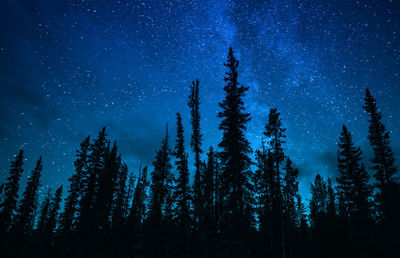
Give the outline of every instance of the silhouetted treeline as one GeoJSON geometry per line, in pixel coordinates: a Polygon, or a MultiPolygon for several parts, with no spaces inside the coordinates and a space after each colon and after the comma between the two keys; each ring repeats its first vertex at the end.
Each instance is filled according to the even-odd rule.
{"type": "Polygon", "coordinates": [[[317,175],[310,187],[311,199],[307,208],[299,193],[299,171],[284,151],[286,132],[276,107],[270,110],[263,134],[263,140],[259,149],[252,150],[246,136],[246,127],[252,116],[246,112],[243,98],[249,88],[239,83],[238,62],[230,48],[226,64],[224,98],[220,105],[219,119],[222,137],[218,146],[209,148],[207,153],[203,153],[200,113],[200,89],[198,80],[193,81],[188,103],[191,115],[191,151],[185,148],[184,130],[180,113],[176,113],[176,143],[170,143],[168,125],[160,149],[156,151],[150,174],[147,165],[135,173],[129,172],[118,151],[117,144],[108,139],[104,127],[94,139],[88,136],[76,151],[75,170],[70,179],[68,187],[59,186],[54,192],[49,191],[40,204],[38,196],[42,167],[41,156],[28,178],[26,188],[20,197],[20,179],[23,173],[23,150],[12,161],[8,178],[1,186],[0,215],[1,257],[271,257],[275,258],[314,257],[400,257],[400,186],[396,180],[397,170],[390,142],[389,131],[382,122],[382,115],[371,92],[367,89],[363,108],[369,121],[369,133],[367,137],[373,150],[372,167],[365,167],[360,148],[355,146],[349,129],[344,125],[338,139],[337,161],[338,167],[337,178],[327,178],[317,175]],[[195,171],[189,171],[189,155],[193,155],[195,171]]]}

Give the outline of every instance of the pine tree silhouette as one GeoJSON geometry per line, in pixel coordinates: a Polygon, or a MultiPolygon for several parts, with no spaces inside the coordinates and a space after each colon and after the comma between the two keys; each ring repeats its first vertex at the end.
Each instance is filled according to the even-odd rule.
{"type": "Polygon", "coordinates": [[[400,240],[400,190],[399,184],[395,182],[394,178],[397,172],[394,155],[390,143],[390,133],[386,128],[382,121],[382,115],[377,106],[376,101],[369,90],[370,89],[366,89],[366,93],[365,102],[363,107],[369,116],[369,131],[368,138],[373,150],[374,155],[371,161],[373,164],[371,168],[375,172],[374,176],[377,181],[375,185],[378,190],[375,197],[377,206],[379,222],[381,225],[381,245],[385,246],[383,255],[390,257],[395,255],[400,252],[400,248],[398,244],[400,240]]]}
{"type": "Polygon", "coordinates": [[[20,150],[14,161],[11,162],[11,166],[9,174],[7,181],[4,185],[4,192],[2,195],[2,201],[0,204],[0,234],[2,234],[9,230],[11,224],[12,224],[17,206],[18,199],[19,183],[23,170],[22,166],[23,164],[23,150],[20,150]]]}
{"type": "Polygon", "coordinates": [[[161,149],[157,153],[153,163],[154,169],[151,175],[151,194],[150,207],[145,234],[145,248],[148,256],[161,257],[166,255],[168,246],[166,243],[167,241],[167,227],[170,222],[170,217],[172,212],[171,193],[173,186],[172,186],[174,179],[170,169],[172,169],[170,153],[171,154],[168,142],[168,126],[167,126],[165,139],[163,139],[161,149]],[[157,245],[157,249],[153,247],[157,245]]]}
{"type": "Polygon", "coordinates": [[[61,217],[60,228],[61,233],[68,233],[74,230],[74,225],[77,214],[78,206],[84,185],[83,184],[83,176],[87,175],[88,169],[88,158],[90,146],[90,135],[80,144],[80,149],[78,150],[76,156],[78,157],[74,163],[75,168],[75,172],[69,180],[70,182],[70,187],[68,191],[69,193],[65,201],[64,210],[61,217]]]}
{"type": "Polygon", "coordinates": [[[57,188],[57,189],[54,196],[51,201],[50,207],[48,215],[48,221],[46,225],[46,233],[48,236],[49,241],[51,241],[54,233],[56,229],[59,216],[60,204],[61,204],[63,187],[62,185],[57,188]]]}
{"type": "Polygon", "coordinates": [[[107,232],[111,227],[111,219],[114,196],[114,194],[116,187],[116,183],[121,164],[121,158],[117,152],[117,145],[115,141],[110,151],[109,146],[108,146],[104,156],[104,168],[100,172],[98,180],[98,188],[95,199],[93,208],[96,212],[97,218],[98,220],[96,225],[100,231],[107,232]]]}
{"type": "Polygon", "coordinates": [[[200,210],[202,205],[201,194],[201,161],[200,156],[203,151],[201,147],[202,145],[202,137],[200,123],[200,115],[199,108],[200,104],[199,87],[199,80],[197,80],[192,82],[191,88],[191,92],[189,96],[188,106],[189,106],[191,113],[191,117],[192,133],[191,140],[190,144],[194,153],[195,157],[195,169],[196,167],[194,178],[193,191],[194,213],[195,223],[198,223],[200,218],[200,210]]]}
{"type": "Polygon", "coordinates": [[[326,240],[327,234],[326,228],[327,224],[327,220],[328,198],[328,192],[327,185],[324,179],[317,173],[313,184],[311,184],[311,190],[312,198],[310,202],[310,214],[313,246],[312,244],[314,257],[325,256],[326,250],[329,246],[326,240]]]}
{"type": "Polygon", "coordinates": [[[116,195],[115,200],[113,207],[112,218],[112,224],[113,230],[117,232],[121,232],[125,223],[126,218],[128,214],[128,210],[126,206],[124,205],[126,201],[127,190],[127,186],[128,168],[126,164],[125,163],[120,166],[116,182],[115,195],[116,195]]]}
{"type": "Polygon", "coordinates": [[[287,157],[285,168],[284,168],[286,172],[283,181],[284,183],[282,187],[284,226],[285,239],[287,243],[285,253],[286,251],[286,257],[294,257],[295,253],[296,232],[297,228],[297,223],[296,204],[295,200],[298,195],[298,183],[297,179],[299,172],[297,168],[293,168],[291,159],[287,157]]]}
{"type": "Polygon", "coordinates": [[[25,235],[29,235],[32,233],[36,208],[37,197],[38,193],[37,192],[40,185],[40,180],[42,168],[42,158],[40,157],[37,162],[36,166],[33,170],[30,177],[28,179],[27,185],[23,194],[23,197],[20,203],[16,217],[14,228],[15,232],[20,235],[24,234],[25,235]]]}
{"type": "Polygon", "coordinates": [[[221,160],[222,172],[220,177],[221,183],[221,190],[224,197],[224,224],[222,229],[224,233],[224,239],[228,245],[225,250],[231,253],[235,247],[235,254],[244,255],[248,251],[245,246],[246,235],[248,235],[252,221],[252,213],[250,213],[251,202],[248,200],[252,198],[252,187],[249,181],[250,175],[250,167],[251,161],[249,155],[251,149],[248,141],[245,137],[246,125],[250,120],[250,114],[245,112],[243,98],[248,88],[239,84],[238,79],[238,68],[239,62],[234,56],[232,48],[230,47],[227,62],[223,65],[229,69],[224,80],[227,84],[224,86],[225,96],[224,100],[219,104],[223,111],[218,113],[218,117],[223,119],[218,128],[223,131],[222,141],[218,145],[221,149],[220,156],[221,160]]]}
{"type": "Polygon", "coordinates": [[[338,154],[338,159],[339,177],[337,178],[339,195],[341,195],[342,205],[344,209],[344,217],[347,221],[348,229],[348,237],[350,245],[353,247],[354,252],[360,252],[364,253],[369,252],[367,248],[372,246],[367,244],[370,232],[368,232],[371,226],[370,213],[370,204],[369,200],[371,193],[371,188],[368,184],[369,176],[366,171],[364,166],[361,162],[361,152],[360,148],[354,146],[351,135],[346,126],[344,126],[338,144],[339,149],[338,154]]]}
{"type": "Polygon", "coordinates": [[[270,186],[271,184],[271,216],[272,224],[271,228],[272,244],[272,253],[274,257],[284,257],[285,243],[283,233],[283,227],[284,229],[282,212],[283,206],[283,200],[281,188],[280,164],[284,161],[285,156],[283,151],[282,144],[285,143],[285,132],[286,128],[282,128],[282,123],[280,117],[280,113],[274,108],[269,111],[268,123],[267,123],[264,134],[269,141],[270,148],[269,157],[271,163],[270,168],[271,178],[270,186]]]}
{"type": "Polygon", "coordinates": [[[49,217],[49,213],[51,200],[51,190],[49,189],[45,199],[43,201],[41,205],[40,212],[37,229],[36,230],[39,234],[41,238],[46,232],[46,226],[48,222],[49,217]]]}
{"type": "Polygon", "coordinates": [[[216,155],[212,146],[211,146],[207,154],[207,161],[206,168],[201,176],[202,196],[202,200],[203,202],[201,210],[201,218],[202,216],[201,224],[199,228],[201,233],[200,240],[202,244],[202,248],[201,253],[206,254],[210,256],[215,256],[217,251],[216,249],[217,237],[218,230],[217,229],[216,206],[216,175],[217,171],[216,168],[217,164],[216,155]]]}
{"type": "Polygon", "coordinates": [[[190,202],[191,196],[189,182],[188,159],[187,155],[185,151],[184,142],[184,132],[181,115],[177,112],[177,130],[176,143],[175,148],[174,155],[176,159],[175,163],[178,173],[178,177],[176,181],[176,185],[174,191],[174,199],[176,203],[175,219],[178,226],[177,237],[179,240],[179,244],[177,248],[178,253],[184,256],[189,256],[189,251],[188,247],[189,243],[191,218],[190,217],[190,202]]]}

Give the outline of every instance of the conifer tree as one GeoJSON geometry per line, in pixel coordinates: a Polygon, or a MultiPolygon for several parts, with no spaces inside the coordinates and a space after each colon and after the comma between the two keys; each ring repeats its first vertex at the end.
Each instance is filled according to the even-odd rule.
{"type": "Polygon", "coordinates": [[[347,129],[344,125],[338,144],[339,149],[338,154],[338,159],[339,177],[337,178],[338,186],[342,209],[344,209],[344,218],[347,222],[348,228],[348,237],[352,250],[357,253],[367,254],[372,245],[367,243],[371,240],[371,228],[370,203],[369,199],[371,194],[371,188],[368,184],[369,176],[366,171],[364,166],[361,162],[361,152],[360,148],[354,146],[350,132],[347,129]]]}
{"type": "Polygon", "coordinates": [[[110,229],[111,223],[110,219],[112,214],[112,210],[114,197],[114,193],[116,189],[116,183],[121,164],[121,158],[117,152],[117,145],[115,141],[110,151],[108,146],[104,156],[104,166],[100,173],[98,180],[98,188],[95,199],[94,205],[94,209],[98,218],[97,225],[100,229],[105,230],[110,229]]]}
{"type": "Polygon", "coordinates": [[[312,244],[313,252],[315,257],[320,257],[326,255],[330,255],[325,253],[330,244],[326,241],[328,236],[326,228],[327,226],[327,219],[328,195],[328,191],[326,183],[324,179],[317,173],[313,184],[311,184],[311,190],[312,198],[310,202],[310,213],[312,236],[312,244]]]}
{"type": "Polygon", "coordinates": [[[41,237],[45,234],[46,226],[48,222],[49,216],[49,212],[51,201],[51,190],[49,189],[45,199],[44,199],[40,208],[40,213],[38,221],[37,231],[41,236],[39,237],[41,237]]]}
{"type": "Polygon", "coordinates": [[[50,207],[48,215],[48,222],[46,226],[46,233],[48,234],[49,238],[51,238],[57,226],[57,224],[59,216],[60,204],[61,204],[63,187],[61,184],[57,189],[54,196],[51,201],[50,207]]]}
{"type": "Polygon", "coordinates": [[[292,226],[296,226],[296,206],[295,199],[298,194],[298,183],[297,178],[299,173],[298,169],[292,167],[292,161],[287,157],[285,168],[286,173],[284,177],[284,183],[282,188],[283,200],[283,206],[286,217],[288,221],[292,226]]]}
{"type": "Polygon", "coordinates": [[[279,113],[276,108],[272,108],[269,113],[268,122],[265,128],[264,135],[268,138],[270,149],[269,154],[270,162],[271,162],[270,166],[271,190],[271,202],[272,238],[272,251],[274,257],[284,257],[285,243],[283,236],[283,217],[282,213],[283,205],[283,201],[281,187],[280,165],[284,160],[285,157],[282,146],[285,142],[286,135],[285,134],[286,128],[282,128],[282,124],[279,113]]]}
{"type": "Polygon", "coordinates": [[[146,214],[145,215],[146,210],[147,188],[149,185],[149,183],[147,179],[147,172],[148,168],[149,167],[145,166],[142,171],[140,171],[136,186],[134,190],[134,193],[132,202],[128,218],[128,224],[132,231],[133,230],[134,230],[136,226],[141,224],[143,221],[146,214]]]}
{"type": "Polygon", "coordinates": [[[334,190],[332,186],[332,183],[330,178],[328,178],[327,183],[328,181],[327,187],[328,197],[327,212],[329,216],[334,217],[336,216],[336,209],[335,194],[334,190]]]}
{"type": "Polygon", "coordinates": [[[171,196],[172,186],[174,179],[170,169],[172,169],[170,153],[171,154],[168,142],[168,127],[167,127],[165,139],[163,139],[161,149],[157,151],[155,159],[153,163],[154,169],[151,175],[152,180],[151,187],[151,196],[149,214],[145,239],[146,243],[144,248],[148,251],[147,255],[160,257],[166,255],[168,245],[166,244],[167,238],[167,228],[170,221],[172,210],[171,196]],[[158,248],[156,249],[153,247],[157,244],[158,248]]]}
{"type": "Polygon", "coordinates": [[[310,210],[311,214],[310,215],[312,224],[311,224],[313,228],[315,228],[322,227],[321,223],[327,212],[328,200],[328,192],[326,183],[322,177],[318,174],[317,174],[315,178],[314,183],[311,184],[311,190],[312,198],[310,202],[310,210]]]}
{"type": "Polygon", "coordinates": [[[124,204],[127,193],[127,188],[126,184],[128,175],[128,168],[126,164],[125,163],[121,165],[118,175],[117,183],[116,188],[116,194],[115,203],[113,208],[113,212],[112,225],[114,230],[117,231],[121,231],[127,214],[128,214],[128,211],[124,204]]]}
{"type": "Polygon", "coordinates": [[[365,168],[361,162],[361,152],[360,148],[354,146],[351,135],[346,126],[343,126],[343,130],[339,139],[338,163],[339,173],[337,180],[339,184],[338,188],[340,194],[344,195],[346,210],[348,216],[353,216],[357,213],[362,212],[363,217],[365,218],[369,216],[368,205],[369,207],[369,200],[371,189],[367,184],[370,176],[366,172],[365,168]]]}
{"type": "Polygon", "coordinates": [[[385,126],[382,122],[382,115],[377,106],[376,101],[369,90],[370,89],[366,89],[366,96],[364,105],[364,109],[370,117],[369,123],[369,133],[368,138],[372,147],[374,152],[374,156],[371,160],[373,164],[372,168],[375,172],[374,176],[378,183],[377,187],[382,193],[386,186],[392,184],[394,181],[394,176],[397,171],[394,163],[395,161],[392,149],[390,145],[390,135],[389,131],[387,131],[385,126]]]}
{"type": "Polygon", "coordinates": [[[217,198],[216,193],[216,165],[216,153],[211,145],[207,154],[207,161],[204,172],[201,176],[202,194],[202,200],[203,202],[201,211],[201,216],[202,218],[200,228],[201,233],[200,240],[204,245],[205,250],[202,250],[203,253],[207,253],[211,256],[216,255],[217,226],[216,209],[216,202],[217,198]]]}
{"type": "Polygon", "coordinates": [[[179,253],[189,255],[188,242],[190,230],[190,203],[191,195],[190,197],[189,176],[188,165],[187,161],[188,157],[185,151],[184,142],[184,132],[181,115],[177,112],[177,132],[175,149],[174,153],[173,153],[176,159],[175,163],[178,173],[178,177],[176,181],[176,185],[174,191],[174,199],[176,203],[176,213],[175,218],[178,225],[178,237],[180,240],[179,253]]]}
{"type": "Polygon", "coordinates": [[[293,168],[291,159],[287,157],[285,168],[286,173],[283,179],[282,193],[283,201],[284,227],[285,239],[287,243],[286,246],[286,257],[294,257],[295,253],[296,232],[297,228],[297,223],[296,204],[295,200],[298,193],[298,183],[297,179],[299,172],[297,168],[293,168]]]}
{"type": "Polygon", "coordinates": [[[0,204],[0,234],[8,230],[14,218],[15,212],[17,206],[19,186],[19,182],[23,171],[22,164],[23,166],[23,150],[20,150],[14,161],[11,162],[11,166],[9,174],[7,181],[4,185],[4,192],[2,195],[2,200],[0,204]]]}
{"type": "Polygon", "coordinates": [[[376,194],[375,198],[377,202],[378,219],[381,226],[381,234],[383,248],[388,257],[400,252],[400,248],[398,244],[400,241],[400,191],[400,186],[394,179],[397,172],[394,155],[390,143],[390,133],[386,128],[382,121],[382,115],[377,106],[376,101],[369,90],[370,89],[366,89],[366,95],[365,102],[363,107],[370,117],[369,122],[369,131],[368,138],[373,150],[374,155],[371,160],[373,164],[371,168],[375,172],[374,177],[377,181],[375,185],[379,191],[376,194]]]}
{"type": "Polygon", "coordinates": [[[104,168],[104,159],[107,152],[107,142],[108,142],[106,138],[105,127],[104,127],[93,144],[90,145],[89,154],[87,160],[88,166],[87,171],[83,177],[83,187],[79,204],[78,228],[83,236],[88,237],[94,233],[95,231],[98,220],[93,219],[98,217],[94,209],[99,182],[99,176],[104,168]]]}
{"type": "Polygon", "coordinates": [[[35,212],[36,210],[37,192],[40,185],[40,180],[42,168],[42,158],[40,157],[37,162],[36,166],[33,170],[30,177],[28,179],[27,185],[23,194],[23,197],[20,203],[16,217],[15,226],[14,225],[15,231],[19,234],[29,234],[32,232],[34,221],[35,212]]]}
{"type": "Polygon", "coordinates": [[[202,202],[201,197],[201,187],[200,183],[201,177],[201,161],[200,156],[203,151],[201,147],[202,145],[202,137],[200,123],[200,114],[199,107],[200,103],[199,88],[199,80],[197,80],[192,82],[191,88],[191,92],[189,98],[188,105],[191,111],[191,123],[192,127],[191,146],[195,156],[195,168],[196,168],[194,177],[193,192],[194,195],[193,198],[195,212],[194,213],[195,218],[195,222],[198,222],[202,202]]]}
{"type": "Polygon", "coordinates": [[[83,186],[84,188],[84,177],[87,173],[88,165],[88,158],[90,146],[90,135],[80,144],[80,149],[76,151],[76,161],[74,162],[75,172],[69,180],[70,184],[69,193],[65,201],[64,210],[61,217],[60,229],[63,233],[72,231],[75,220],[79,202],[83,186]]]}
{"type": "Polygon", "coordinates": [[[264,151],[256,149],[255,153],[256,163],[255,163],[257,167],[254,173],[253,172],[252,182],[254,186],[254,195],[255,193],[254,201],[254,205],[255,209],[254,210],[255,214],[256,226],[258,227],[260,223],[260,220],[263,214],[263,209],[264,205],[263,201],[264,197],[264,194],[266,187],[264,183],[265,161],[265,155],[264,151]]]}
{"type": "MultiPolygon", "coordinates": [[[[127,223],[129,222],[129,218],[131,209],[131,205],[133,201],[133,199],[135,192],[135,185],[138,184],[134,181],[136,181],[135,177],[131,171],[127,177],[127,186],[126,193],[124,199],[124,210],[126,211],[127,223]]],[[[140,180],[142,173],[142,169],[140,164],[139,172],[138,181],[140,180]]],[[[147,167],[145,167],[146,169],[147,171],[147,167]]]]}
{"type": "Polygon", "coordinates": [[[250,167],[251,161],[249,155],[251,151],[250,145],[248,141],[245,137],[246,125],[250,120],[250,114],[245,112],[243,98],[248,88],[240,84],[238,80],[238,68],[239,62],[234,56],[232,48],[230,48],[227,61],[224,65],[228,70],[224,79],[226,85],[224,86],[225,96],[224,100],[219,104],[223,111],[218,113],[218,117],[223,119],[218,128],[223,131],[222,141],[217,145],[222,149],[219,154],[221,159],[222,171],[220,179],[221,183],[221,190],[224,197],[224,214],[225,220],[224,230],[227,243],[231,244],[244,256],[246,252],[243,241],[239,241],[238,236],[240,235],[245,236],[249,230],[252,222],[252,217],[250,211],[251,204],[249,200],[252,196],[252,188],[249,181],[250,177],[250,167]]]}

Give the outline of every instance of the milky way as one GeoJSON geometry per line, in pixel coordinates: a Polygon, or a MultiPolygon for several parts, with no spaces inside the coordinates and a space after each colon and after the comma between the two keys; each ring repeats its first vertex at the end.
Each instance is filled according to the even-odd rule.
{"type": "Polygon", "coordinates": [[[175,113],[179,111],[183,115],[187,144],[190,134],[189,113],[187,102],[191,80],[200,79],[202,127],[206,149],[211,145],[217,146],[221,133],[218,129],[219,120],[216,116],[223,93],[224,62],[231,45],[240,61],[239,81],[250,88],[245,100],[247,110],[253,115],[246,134],[254,149],[259,148],[268,110],[276,106],[281,113],[288,138],[284,149],[300,170],[301,190],[304,195],[308,195],[308,185],[316,173],[335,178],[336,172],[336,144],[342,124],[346,124],[353,134],[356,144],[362,147],[366,164],[372,152],[367,141],[367,115],[361,110],[365,89],[370,87],[383,113],[385,123],[391,131],[395,156],[400,159],[400,6],[393,1],[299,1],[234,1],[218,0],[196,1],[112,1],[108,0],[54,1],[41,0],[29,1],[3,0],[0,4],[1,37],[0,42],[0,112],[2,119],[0,134],[1,178],[6,177],[10,161],[21,147],[26,153],[25,170],[30,171],[39,155],[43,155],[44,167],[42,189],[64,183],[72,173],[75,150],[87,134],[95,135],[105,125],[110,138],[117,141],[123,158],[133,172],[137,172],[139,160],[150,165],[168,122],[171,130],[175,130],[175,113]]]}

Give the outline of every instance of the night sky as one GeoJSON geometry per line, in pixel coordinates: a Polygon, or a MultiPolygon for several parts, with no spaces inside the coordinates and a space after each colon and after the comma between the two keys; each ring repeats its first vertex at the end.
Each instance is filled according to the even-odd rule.
{"type": "Polygon", "coordinates": [[[332,177],[336,176],[336,144],[343,124],[347,125],[357,145],[361,146],[367,165],[372,151],[367,140],[368,119],[362,108],[365,88],[370,88],[384,116],[384,122],[391,132],[393,149],[398,160],[400,156],[400,6],[397,0],[356,1],[346,0],[331,1],[307,0],[229,1],[225,0],[185,1],[82,0],[78,1],[21,0],[0,0],[0,116],[0,177],[2,182],[8,173],[9,163],[21,147],[26,155],[24,178],[30,173],[38,156],[43,155],[44,165],[42,181],[42,194],[48,186],[55,190],[58,184],[65,183],[72,173],[75,150],[88,134],[94,136],[105,125],[111,140],[117,140],[123,160],[127,162],[131,172],[137,173],[140,159],[145,164],[150,165],[168,122],[173,142],[175,133],[175,114],[178,110],[183,115],[187,149],[190,141],[190,115],[187,103],[191,81],[198,78],[200,82],[201,106],[201,121],[205,150],[220,143],[221,131],[217,130],[220,120],[216,117],[223,94],[224,63],[230,45],[239,59],[239,81],[250,88],[245,100],[247,110],[253,115],[246,134],[254,149],[258,149],[270,107],[277,107],[281,114],[288,138],[284,149],[300,170],[301,193],[308,198],[309,184],[317,173],[332,177]]]}

